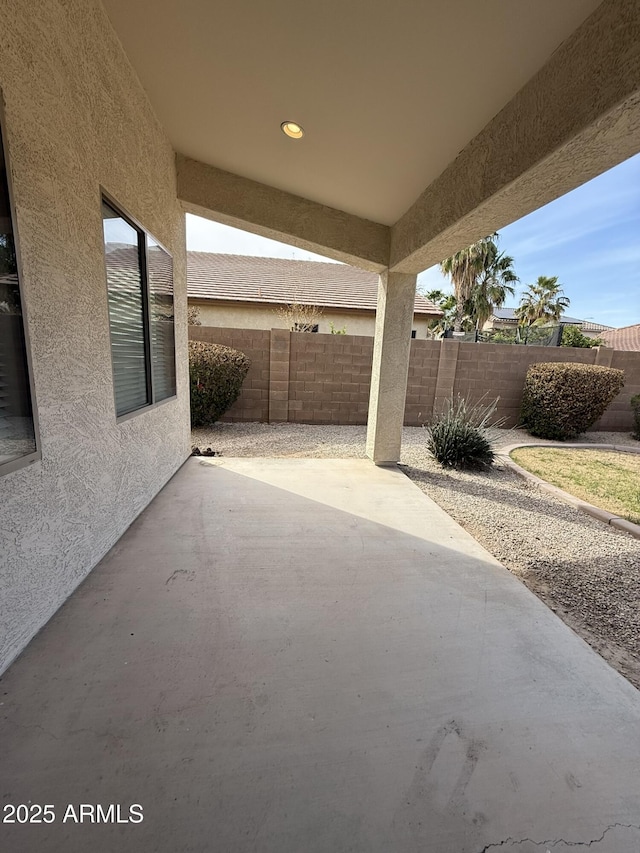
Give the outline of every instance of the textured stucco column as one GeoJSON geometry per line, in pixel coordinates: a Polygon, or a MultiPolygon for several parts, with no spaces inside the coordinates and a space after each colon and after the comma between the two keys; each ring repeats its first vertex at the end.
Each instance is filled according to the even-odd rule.
{"type": "Polygon", "coordinates": [[[380,274],[378,295],[366,448],[367,454],[377,465],[392,464],[399,461],[404,413],[416,285],[416,275],[385,272],[380,274]]]}

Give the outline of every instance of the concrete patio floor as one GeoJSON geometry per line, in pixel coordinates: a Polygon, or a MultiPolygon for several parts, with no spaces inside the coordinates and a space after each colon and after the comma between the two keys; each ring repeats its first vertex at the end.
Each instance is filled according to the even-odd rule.
{"type": "Polygon", "coordinates": [[[3,803],[55,804],[53,824],[0,825],[2,853],[103,853],[209,851],[220,853],[468,853],[591,850],[624,853],[640,850],[640,695],[398,470],[377,468],[363,460],[190,459],[0,681],[0,778],[3,803]],[[143,807],[144,822],[100,825],[62,820],[67,805],[120,803],[123,820],[133,802],[143,807]]]}

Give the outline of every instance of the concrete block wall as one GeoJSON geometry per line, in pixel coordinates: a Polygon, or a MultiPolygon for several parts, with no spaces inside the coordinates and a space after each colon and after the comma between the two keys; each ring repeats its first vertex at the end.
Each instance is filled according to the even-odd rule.
{"type": "Polygon", "coordinates": [[[269,386],[270,374],[270,332],[265,330],[219,328],[203,326],[189,326],[189,339],[219,344],[237,349],[245,353],[251,360],[251,366],[246,378],[239,398],[222,419],[229,422],[268,421],[270,394],[269,386]]]}
{"type": "Polygon", "coordinates": [[[269,422],[287,422],[289,418],[290,370],[290,352],[291,334],[288,330],[272,329],[270,335],[269,360],[269,422]]]}
{"type": "Polygon", "coordinates": [[[498,344],[487,344],[461,343],[452,391],[455,396],[459,395],[474,402],[486,395],[487,404],[499,396],[496,417],[506,417],[506,426],[514,426],[518,423],[521,398],[528,366],[538,362],[558,362],[567,361],[594,364],[595,352],[591,349],[552,347],[529,347],[498,344]]]}
{"type": "Polygon", "coordinates": [[[289,420],[293,422],[327,424],[366,424],[367,418],[373,349],[373,337],[346,335],[324,335],[304,333],[289,333],[291,340],[291,357],[289,379],[289,420]]]}
{"type": "MultiPolygon", "coordinates": [[[[259,421],[322,424],[366,424],[367,420],[374,338],[364,336],[294,333],[283,330],[241,330],[190,326],[190,338],[224,344],[245,351],[253,362],[239,399],[222,420],[229,421],[259,421]]],[[[485,397],[487,403],[499,397],[496,416],[506,418],[506,426],[514,426],[518,422],[522,391],[527,370],[531,363],[567,361],[616,367],[625,371],[625,387],[593,429],[620,431],[630,430],[632,426],[630,397],[640,392],[640,353],[615,351],[602,348],[587,349],[542,347],[523,347],[495,344],[463,343],[449,339],[444,341],[412,340],[405,411],[405,425],[417,426],[429,422],[434,412],[440,411],[446,400],[458,394],[475,403],[485,397]]]]}
{"type": "Polygon", "coordinates": [[[611,353],[611,367],[622,369],[625,374],[625,386],[619,395],[614,400],[596,427],[605,430],[623,431],[631,429],[632,421],[630,414],[630,401],[633,396],[640,393],[640,352],[630,352],[610,350],[600,350],[601,353],[611,353]]]}
{"type": "Polygon", "coordinates": [[[414,339],[411,344],[410,358],[407,385],[407,392],[405,408],[405,424],[410,425],[421,425],[429,420],[434,409],[439,371],[442,360],[442,349],[440,341],[422,340],[414,339]]]}

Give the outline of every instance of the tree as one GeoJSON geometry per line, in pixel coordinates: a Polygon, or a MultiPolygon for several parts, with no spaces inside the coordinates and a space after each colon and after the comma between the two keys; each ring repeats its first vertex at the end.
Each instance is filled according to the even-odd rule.
{"type": "Polygon", "coordinates": [[[14,242],[11,234],[0,234],[0,313],[5,314],[21,315],[20,299],[18,286],[16,258],[14,242]]]}
{"type": "Polygon", "coordinates": [[[295,297],[293,302],[280,306],[276,309],[276,313],[291,331],[304,332],[310,332],[317,331],[317,327],[320,319],[323,313],[323,309],[316,305],[301,303],[295,297]]]}
{"type": "Polygon", "coordinates": [[[0,275],[3,276],[17,273],[17,267],[15,247],[12,234],[2,233],[0,235],[0,275]]]}
{"type": "Polygon", "coordinates": [[[499,251],[496,240],[497,234],[487,239],[483,263],[483,268],[471,292],[466,309],[466,313],[474,323],[476,329],[481,330],[491,315],[494,308],[502,306],[509,295],[513,296],[515,292],[513,285],[519,281],[513,267],[514,262],[513,258],[499,251]]]}
{"type": "Polygon", "coordinates": [[[563,313],[570,303],[570,299],[562,295],[563,291],[557,277],[539,276],[536,283],[528,285],[520,300],[520,305],[515,312],[520,324],[528,328],[533,325],[551,321],[559,321],[563,313]]]}
{"type": "Polygon", "coordinates": [[[575,325],[568,325],[563,328],[563,332],[561,342],[561,346],[579,348],[591,348],[603,345],[603,341],[598,338],[590,338],[582,333],[579,327],[575,325]]]}
{"type": "Polygon", "coordinates": [[[455,311],[456,303],[455,297],[451,294],[447,294],[438,289],[435,289],[421,294],[438,307],[443,312],[443,316],[437,319],[428,321],[427,326],[429,333],[434,338],[439,335],[452,324],[455,311]]]}
{"type": "Polygon", "coordinates": [[[466,318],[477,328],[481,328],[489,317],[493,308],[503,304],[508,294],[514,292],[512,284],[519,280],[513,269],[513,258],[499,251],[497,244],[499,234],[493,233],[441,262],[440,267],[441,271],[450,278],[453,286],[455,299],[454,330],[461,331],[466,318]]]}
{"type": "Polygon", "coordinates": [[[441,262],[440,267],[442,273],[450,278],[453,287],[455,300],[455,311],[453,317],[454,331],[462,331],[465,314],[465,307],[482,270],[483,259],[485,251],[484,240],[480,240],[468,247],[463,249],[441,262]]]}

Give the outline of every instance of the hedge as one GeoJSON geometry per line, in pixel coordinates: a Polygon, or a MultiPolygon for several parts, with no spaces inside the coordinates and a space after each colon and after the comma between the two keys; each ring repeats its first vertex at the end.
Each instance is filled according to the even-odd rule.
{"type": "Polygon", "coordinates": [[[634,419],[633,437],[640,440],[640,393],[631,397],[631,401],[630,402],[634,419]]]}
{"type": "Polygon", "coordinates": [[[189,341],[189,357],[191,398],[191,421],[192,427],[208,426],[214,423],[226,412],[239,396],[242,384],[251,364],[250,359],[242,352],[222,345],[197,341],[189,341]]]}
{"type": "Polygon", "coordinates": [[[572,439],[584,432],[598,420],[623,386],[624,371],[602,366],[572,363],[538,363],[530,366],[526,377],[520,419],[531,435],[557,440],[572,439]]]}

